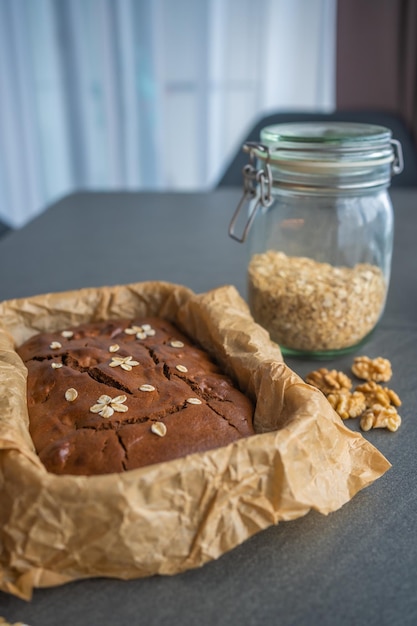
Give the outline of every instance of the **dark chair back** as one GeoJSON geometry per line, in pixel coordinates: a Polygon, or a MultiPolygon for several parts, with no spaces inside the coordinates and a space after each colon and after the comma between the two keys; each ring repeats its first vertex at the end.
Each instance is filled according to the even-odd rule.
{"type": "Polygon", "coordinates": [[[0,238],[4,235],[10,231],[11,231],[11,228],[2,222],[0,220],[0,238]]]}
{"type": "Polygon", "coordinates": [[[310,121],[340,121],[375,124],[387,127],[392,131],[392,137],[401,142],[404,160],[404,169],[402,173],[393,176],[391,185],[396,187],[400,186],[407,187],[417,186],[417,145],[402,118],[396,114],[382,111],[338,111],[331,113],[297,112],[281,112],[269,115],[258,120],[242,140],[237,152],[227,165],[217,184],[217,187],[241,186],[243,181],[242,174],[242,169],[248,161],[248,156],[242,150],[243,144],[247,141],[259,141],[261,129],[267,126],[282,123],[310,121]]]}

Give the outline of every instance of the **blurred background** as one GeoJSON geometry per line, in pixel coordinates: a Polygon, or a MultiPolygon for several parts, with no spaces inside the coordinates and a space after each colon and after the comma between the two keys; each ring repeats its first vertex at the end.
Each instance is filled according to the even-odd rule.
{"type": "Polygon", "coordinates": [[[338,110],[373,109],[388,111],[401,118],[413,139],[417,128],[417,1],[405,0],[0,0],[0,220],[5,227],[20,228],[60,197],[77,190],[205,190],[216,186],[233,155],[238,151],[250,128],[265,115],[282,111],[330,112],[338,110]]]}

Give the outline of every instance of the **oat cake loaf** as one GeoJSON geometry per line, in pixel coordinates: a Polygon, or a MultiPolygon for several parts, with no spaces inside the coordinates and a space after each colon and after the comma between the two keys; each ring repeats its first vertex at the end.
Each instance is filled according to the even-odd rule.
{"type": "Polygon", "coordinates": [[[86,324],[53,332],[35,335],[17,349],[28,370],[27,396],[31,436],[40,459],[48,471],[58,474],[89,475],[119,472],[181,457],[194,452],[201,452],[228,444],[240,438],[253,434],[253,404],[219,368],[206,352],[192,342],[171,323],[160,318],[150,318],[133,320],[113,320],[86,324]]]}

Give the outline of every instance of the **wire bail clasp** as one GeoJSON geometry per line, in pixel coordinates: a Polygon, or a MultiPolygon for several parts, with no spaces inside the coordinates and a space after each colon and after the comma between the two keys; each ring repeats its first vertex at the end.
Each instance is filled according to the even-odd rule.
{"type": "Polygon", "coordinates": [[[272,188],[272,174],[269,162],[270,153],[268,147],[262,144],[255,142],[248,142],[243,145],[243,150],[249,153],[250,163],[244,166],[243,171],[243,194],[232,217],[229,227],[229,236],[242,244],[246,239],[258,211],[261,206],[267,208],[273,203],[271,192],[272,188]],[[241,236],[237,235],[235,231],[236,222],[243,207],[256,199],[256,201],[250,211],[241,236]],[[257,169],[253,164],[255,157],[255,151],[261,152],[266,156],[260,157],[265,159],[265,167],[261,169],[257,169]]]}
{"type": "Polygon", "coordinates": [[[394,157],[392,168],[392,174],[395,175],[399,174],[403,171],[404,167],[404,163],[402,147],[400,141],[395,139],[391,139],[391,144],[393,149],[394,157]]]}

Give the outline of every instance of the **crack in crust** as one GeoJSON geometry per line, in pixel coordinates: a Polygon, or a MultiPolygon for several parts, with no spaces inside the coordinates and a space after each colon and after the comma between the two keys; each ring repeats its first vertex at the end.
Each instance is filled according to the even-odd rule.
{"type": "Polygon", "coordinates": [[[112,387],[127,394],[132,395],[131,390],[120,382],[111,377],[107,375],[103,372],[96,368],[87,369],[87,373],[92,379],[101,384],[112,387]]]}
{"type": "Polygon", "coordinates": [[[115,433],[117,437],[119,443],[121,447],[124,452],[125,457],[122,461],[122,466],[125,472],[128,468],[127,467],[128,455],[128,451],[119,432],[116,429],[115,433]]]}

